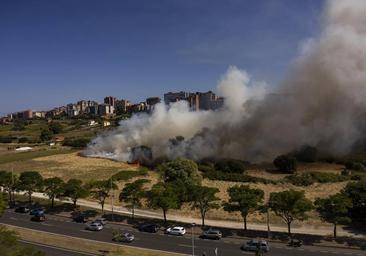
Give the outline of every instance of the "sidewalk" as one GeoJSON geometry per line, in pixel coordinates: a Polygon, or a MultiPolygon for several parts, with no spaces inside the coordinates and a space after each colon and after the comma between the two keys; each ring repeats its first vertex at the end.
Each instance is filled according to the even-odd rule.
{"type": "MultiPolygon", "coordinates": [[[[308,225],[305,227],[295,227],[295,226],[291,229],[293,233],[305,234],[318,235],[325,236],[333,234],[333,225],[321,226],[314,226],[308,225]]],[[[208,226],[221,227],[239,229],[237,228],[243,226],[242,222],[219,220],[206,219],[204,223],[208,226]]],[[[202,222],[200,218],[189,217],[170,214],[167,214],[167,219],[171,221],[177,221],[185,223],[195,223],[199,224],[202,222]]],[[[162,213],[152,212],[153,211],[135,209],[135,216],[145,217],[148,218],[163,219],[162,213]]],[[[83,199],[79,199],[76,205],[97,209],[101,209],[101,205],[96,202],[90,201],[83,199]]],[[[362,234],[355,234],[346,230],[341,227],[338,227],[338,235],[342,236],[366,239],[366,235],[362,234]]],[[[247,228],[255,230],[267,231],[267,224],[261,224],[249,223],[247,228]]],[[[130,215],[131,211],[124,207],[114,205],[113,209],[114,213],[117,213],[130,215]]],[[[287,232],[287,226],[282,226],[270,224],[271,231],[280,232],[287,232]]],[[[42,193],[33,193],[33,197],[37,198],[48,199],[49,198],[42,193]]],[[[106,211],[111,211],[112,209],[111,204],[105,204],[104,209],[106,211]]],[[[68,200],[60,200],[54,199],[57,201],[67,203],[72,203],[68,200]]]]}

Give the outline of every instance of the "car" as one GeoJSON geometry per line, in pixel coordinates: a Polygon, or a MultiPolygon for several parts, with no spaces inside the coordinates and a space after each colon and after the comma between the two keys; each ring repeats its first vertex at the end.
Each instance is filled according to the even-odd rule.
{"type": "Polygon", "coordinates": [[[201,236],[203,238],[210,239],[214,239],[218,240],[222,238],[222,234],[220,230],[214,229],[209,229],[205,231],[204,231],[201,236]]]}
{"type": "Polygon", "coordinates": [[[37,208],[30,210],[29,214],[32,215],[38,215],[36,214],[40,215],[44,214],[44,209],[40,208],[37,208]]]}
{"type": "Polygon", "coordinates": [[[113,235],[113,241],[120,242],[126,242],[130,243],[130,242],[134,241],[135,238],[133,234],[131,233],[125,232],[127,233],[118,232],[113,235]]]}
{"type": "Polygon", "coordinates": [[[296,247],[301,247],[303,243],[302,240],[298,239],[290,239],[289,243],[288,244],[289,246],[296,247]]]}
{"type": "Polygon", "coordinates": [[[99,217],[100,218],[96,218],[94,221],[94,222],[98,222],[103,225],[103,226],[107,224],[107,220],[105,218],[99,217]]]}
{"type": "Polygon", "coordinates": [[[167,228],[165,232],[167,234],[172,235],[176,235],[183,236],[186,232],[185,228],[183,227],[176,226],[176,227],[167,228]]]}
{"type": "Polygon", "coordinates": [[[103,225],[98,222],[93,222],[88,224],[87,224],[85,228],[86,230],[95,231],[101,231],[103,229],[103,225]]]}
{"type": "Polygon", "coordinates": [[[73,217],[73,221],[80,223],[85,223],[89,220],[88,219],[87,215],[86,215],[82,213],[78,213],[80,214],[75,214],[73,217]]]}
{"type": "Polygon", "coordinates": [[[138,231],[152,233],[157,233],[159,229],[160,229],[158,225],[154,224],[144,224],[140,225],[138,229],[140,230],[138,231]]]}
{"type": "Polygon", "coordinates": [[[31,217],[31,221],[42,222],[43,222],[47,219],[46,218],[44,214],[36,214],[31,217]]]}
{"type": "Polygon", "coordinates": [[[263,252],[268,252],[269,250],[269,245],[267,241],[261,240],[251,240],[241,246],[241,249],[245,251],[257,251],[259,250],[263,252]]]}
{"type": "Polygon", "coordinates": [[[20,206],[16,208],[15,211],[15,212],[20,213],[28,213],[30,211],[29,207],[25,206],[20,206]]]}

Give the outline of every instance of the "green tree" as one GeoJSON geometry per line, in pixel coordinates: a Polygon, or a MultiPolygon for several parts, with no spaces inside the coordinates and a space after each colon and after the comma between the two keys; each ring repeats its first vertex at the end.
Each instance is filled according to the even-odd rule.
{"type": "Polygon", "coordinates": [[[43,187],[43,179],[41,175],[38,172],[34,171],[27,171],[20,174],[18,183],[17,188],[17,189],[25,191],[28,195],[29,200],[29,204],[31,204],[32,200],[32,194],[37,191],[41,191],[43,187]]]}
{"type": "Polygon", "coordinates": [[[64,189],[65,185],[62,179],[58,177],[54,177],[52,178],[48,178],[44,180],[44,184],[45,188],[44,191],[51,201],[51,208],[54,208],[54,199],[59,197],[64,193],[64,189]]]}
{"type": "Polygon", "coordinates": [[[199,173],[197,164],[194,161],[186,159],[179,158],[172,161],[166,162],[158,166],[159,172],[160,170],[161,177],[164,182],[173,184],[173,186],[177,194],[180,201],[183,202],[187,202],[192,201],[192,195],[190,192],[193,186],[201,184],[202,177],[199,173]]]}
{"type": "Polygon", "coordinates": [[[25,128],[26,124],[24,120],[20,119],[15,119],[13,123],[13,127],[12,130],[17,131],[21,131],[25,130],[25,128]]]}
{"type": "Polygon", "coordinates": [[[14,201],[13,194],[13,193],[15,190],[16,185],[17,181],[17,176],[12,174],[11,172],[4,171],[0,171],[0,185],[8,194],[8,198],[9,202],[10,202],[14,201]]]}
{"type": "Polygon", "coordinates": [[[170,182],[181,181],[185,184],[191,184],[200,185],[202,178],[198,171],[198,166],[194,161],[187,159],[178,158],[178,159],[172,161],[166,162],[158,166],[158,168],[165,183],[166,182],[170,182]]]}
{"type": "Polygon", "coordinates": [[[274,159],[273,163],[275,166],[275,167],[281,171],[290,172],[288,173],[293,173],[296,171],[297,167],[297,162],[295,157],[288,155],[280,155],[274,159]]]}
{"type": "Polygon", "coordinates": [[[41,132],[40,136],[40,140],[44,142],[44,141],[48,141],[52,139],[52,132],[48,129],[42,129],[41,132]]]}
{"type": "Polygon", "coordinates": [[[102,214],[104,214],[104,209],[105,201],[109,196],[111,191],[115,189],[118,189],[118,186],[110,179],[106,180],[103,180],[93,181],[88,184],[87,187],[90,191],[91,195],[96,199],[98,200],[102,208],[102,214]]]}
{"type": "Polygon", "coordinates": [[[366,179],[364,179],[357,182],[352,182],[347,184],[347,185],[342,192],[343,193],[352,200],[352,204],[353,206],[349,211],[349,216],[354,220],[362,221],[366,221],[366,179]]]}
{"type": "Polygon", "coordinates": [[[162,209],[163,213],[164,221],[165,224],[167,220],[166,218],[166,214],[169,209],[178,209],[180,205],[178,196],[172,185],[168,183],[168,184],[160,182],[156,184],[155,184],[147,194],[149,208],[150,207],[154,209],[162,209]]]}
{"type": "Polygon", "coordinates": [[[192,191],[193,197],[192,208],[194,209],[195,208],[200,210],[200,213],[202,221],[202,226],[205,226],[205,221],[206,213],[210,210],[219,208],[219,204],[216,202],[221,199],[215,196],[217,195],[215,194],[219,192],[219,189],[205,186],[194,186],[192,191]]]}
{"type": "Polygon", "coordinates": [[[348,212],[351,207],[352,209],[352,200],[341,193],[337,193],[339,194],[332,195],[327,198],[323,199],[318,198],[315,202],[316,209],[319,213],[321,218],[325,221],[332,223],[334,226],[334,230],[333,234],[335,239],[337,236],[337,224],[347,224],[351,222],[351,220],[348,216],[348,212]]]}
{"type": "Polygon", "coordinates": [[[77,179],[70,179],[64,186],[64,196],[69,197],[73,202],[74,208],[76,208],[77,204],[77,200],[81,198],[85,198],[89,195],[89,191],[82,185],[82,181],[77,179]]]}
{"type": "Polygon", "coordinates": [[[248,215],[260,209],[264,196],[264,192],[259,189],[253,189],[248,186],[244,185],[239,186],[238,185],[228,188],[227,193],[228,191],[229,198],[228,202],[224,202],[224,210],[230,212],[239,211],[243,219],[244,223],[244,230],[247,230],[247,219],[248,215]]]}
{"type": "Polygon", "coordinates": [[[63,127],[62,126],[59,122],[51,122],[48,126],[49,130],[54,134],[58,134],[62,132],[63,127]]]}
{"type": "Polygon", "coordinates": [[[141,207],[141,202],[142,198],[146,195],[144,188],[143,189],[144,184],[148,182],[150,180],[143,179],[139,179],[131,183],[127,183],[124,187],[119,195],[119,200],[128,203],[127,207],[131,209],[132,211],[132,218],[134,218],[134,215],[135,207],[141,207]]]}
{"type": "Polygon", "coordinates": [[[306,212],[310,211],[313,207],[312,202],[306,198],[304,192],[302,191],[286,190],[288,191],[276,192],[270,193],[269,206],[274,213],[285,221],[288,227],[288,235],[291,235],[291,223],[295,220],[303,220],[307,219],[306,212]]]}

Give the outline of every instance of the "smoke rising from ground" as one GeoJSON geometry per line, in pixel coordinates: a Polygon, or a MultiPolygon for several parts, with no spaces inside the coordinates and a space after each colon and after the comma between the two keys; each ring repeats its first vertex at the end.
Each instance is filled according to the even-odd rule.
{"type": "Polygon", "coordinates": [[[230,67],[217,86],[218,93],[226,98],[224,108],[218,111],[210,111],[190,112],[186,102],[177,102],[167,107],[159,103],[151,115],[135,115],[129,120],[123,121],[116,130],[97,137],[84,153],[90,156],[108,157],[120,160],[130,160],[131,148],[141,145],[151,147],[155,158],[165,156],[172,158],[181,156],[199,159],[206,157],[229,157],[254,161],[271,160],[275,156],[298,148],[305,144],[315,146],[325,154],[340,155],[349,152],[356,142],[364,139],[366,124],[366,26],[366,1],[358,0],[333,0],[326,3],[323,28],[319,38],[307,41],[299,56],[294,62],[284,82],[269,91],[265,83],[252,82],[247,73],[235,67],[230,67]],[[183,135],[184,141],[173,143],[168,139],[183,135]]]}

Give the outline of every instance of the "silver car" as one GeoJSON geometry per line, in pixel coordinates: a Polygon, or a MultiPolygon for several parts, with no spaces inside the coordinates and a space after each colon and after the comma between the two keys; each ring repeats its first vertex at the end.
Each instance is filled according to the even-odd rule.
{"type": "Polygon", "coordinates": [[[220,230],[214,229],[209,229],[206,231],[204,231],[201,237],[203,238],[210,239],[216,239],[218,240],[222,238],[222,234],[220,230]]]}
{"type": "Polygon", "coordinates": [[[103,225],[101,223],[97,222],[93,222],[91,223],[86,225],[85,229],[92,231],[101,231],[103,229],[103,225]]]}
{"type": "Polygon", "coordinates": [[[247,251],[257,251],[268,252],[270,248],[268,242],[263,240],[251,240],[241,246],[241,249],[247,251]]]}

